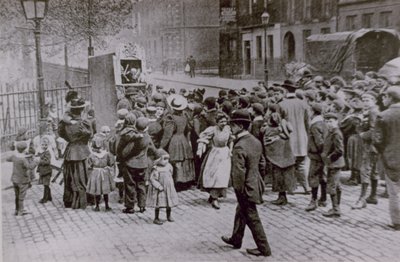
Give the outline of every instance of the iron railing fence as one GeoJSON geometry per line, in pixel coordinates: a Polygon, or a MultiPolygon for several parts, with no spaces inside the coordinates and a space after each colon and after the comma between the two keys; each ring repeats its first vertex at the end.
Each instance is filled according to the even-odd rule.
{"type": "MultiPolygon", "coordinates": [[[[38,132],[38,128],[40,109],[39,107],[38,92],[34,83],[29,83],[21,85],[17,87],[11,88],[6,84],[0,82],[0,125],[1,151],[3,152],[8,150],[11,143],[14,139],[19,129],[23,127],[28,129],[28,134],[32,137],[38,132]]],[[[68,90],[68,87],[63,87],[52,84],[45,84],[45,99],[49,104],[54,104],[58,119],[61,119],[66,107],[65,96],[68,90]]],[[[90,84],[72,87],[78,92],[79,96],[91,102],[92,94],[92,90],[90,84]]]]}

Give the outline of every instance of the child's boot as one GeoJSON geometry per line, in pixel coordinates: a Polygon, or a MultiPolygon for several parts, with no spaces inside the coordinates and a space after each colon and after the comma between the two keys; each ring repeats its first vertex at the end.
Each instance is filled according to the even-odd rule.
{"type": "Polygon", "coordinates": [[[100,195],[96,195],[95,198],[95,203],[96,207],[95,205],[94,211],[98,212],[99,211],[100,211],[99,205],[101,196],[100,195]]]}
{"type": "Polygon", "coordinates": [[[44,186],[43,196],[41,200],[40,199],[39,203],[43,204],[47,202],[47,193],[46,186],[44,186]]]}
{"type": "Polygon", "coordinates": [[[51,203],[52,199],[52,198],[50,186],[47,186],[47,192],[48,196],[47,197],[48,201],[50,201],[51,203]]]}
{"type": "Polygon", "coordinates": [[[167,207],[166,211],[167,215],[167,220],[170,222],[174,222],[174,220],[171,216],[171,211],[172,211],[170,207],[167,207]]]}
{"type": "Polygon", "coordinates": [[[161,225],[163,224],[163,222],[159,220],[159,208],[155,208],[155,218],[153,222],[154,224],[161,225]]]}
{"type": "Polygon", "coordinates": [[[107,211],[113,210],[109,207],[108,201],[109,203],[108,199],[109,201],[108,194],[104,194],[104,199],[106,212],[107,211]]]}

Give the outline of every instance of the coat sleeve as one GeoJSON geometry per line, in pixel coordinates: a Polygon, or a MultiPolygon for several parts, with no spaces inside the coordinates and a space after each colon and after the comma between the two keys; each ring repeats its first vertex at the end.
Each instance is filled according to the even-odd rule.
{"type": "Polygon", "coordinates": [[[334,149],[332,153],[328,156],[330,161],[333,162],[339,159],[344,153],[344,148],[343,139],[341,135],[335,134],[333,137],[333,143],[334,149]]]}
{"type": "Polygon", "coordinates": [[[318,152],[322,152],[323,151],[324,139],[324,138],[326,131],[323,125],[321,124],[322,125],[318,125],[313,128],[309,129],[312,134],[312,136],[314,139],[315,144],[318,152]]]}
{"type": "Polygon", "coordinates": [[[379,152],[382,152],[384,148],[385,148],[387,143],[385,137],[386,137],[384,133],[385,129],[385,127],[383,119],[381,115],[380,114],[377,118],[377,120],[374,134],[373,135],[373,143],[379,152]]]}
{"type": "Polygon", "coordinates": [[[365,141],[370,142],[372,141],[373,135],[375,131],[376,122],[377,120],[378,112],[374,111],[371,111],[368,117],[369,117],[369,126],[367,131],[363,132],[360,134],[361,138],[365,141]]]}
{"type": "Polygon", "coordinates": [[[162,186],[158,180],[159,178],[159,173],[154,167],[150,175],[150,182],[152,186],[158,190],[161,190],[162,188],[162,186]]]}
{"type": "Polygon", "coordinates": [[[244,193],[246,178],[246,153],[244,150],[240,149],[234,149],[232,159],[232,173],[233,185],[234,189],[241,193],[244,193]]]}
{"type": "Polygon", "coordinates": [[[30,160],[26,158],[25,158],[23,163],[24,163],[25,168],[31,170],[35,168],[38,165],[38,161],[37,163],[36,161],[32,159],[30,160]]]}
{"type": "Polygon", "coordinates": [[[175,127],[175,122],[173,121],[172,116],[167,116],[164,121],[163,130],[164,130],[162,140],[161,138],[160,146],[161,148],[166,149],[175,131],[176,125],[175,127]]]}
{"type": "Polygon", "coordinates": [[[51,161],[51,156],[49,151],[47,151],[43,153],[42,154],[40,157],[40,159],[39,164],[44,165],[50,165],[51,161]]]}
{"type": "Polygon", "coordinates": [[[197,141],[199,143],[209,144],[214,135],[215,130],[215,126],[211,126],[207,128],[202,132],[200,133],[199,138],[197,141]]]}

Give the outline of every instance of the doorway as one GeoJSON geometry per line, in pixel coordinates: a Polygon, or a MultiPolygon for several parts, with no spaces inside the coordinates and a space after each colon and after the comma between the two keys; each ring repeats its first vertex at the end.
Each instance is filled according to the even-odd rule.
{"type": "Polygon", "coordinates": [[[251,45],[250,41],[244,41],[244,66],[245,66],[244,70],[244,74],[246,75],[250,75],[251,73],[251,45]]]}
{"type": "Polygon", "coordinates": [[[293,33],[291,33],[290,31],[286,33],[284,37],[284,43],[283,50],[284,54],[283,55],[286,61],[289,62],[295,60],[295,41],[293,33]]]}

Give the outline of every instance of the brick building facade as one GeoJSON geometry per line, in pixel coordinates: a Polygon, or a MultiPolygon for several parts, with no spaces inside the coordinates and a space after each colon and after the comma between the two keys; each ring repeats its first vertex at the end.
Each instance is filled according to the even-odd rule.
{"type": "MultiPolygon", "coordinates": [[[[306,38],[312,34],[326,33],[335,32],[337,28],[336,20],[337,14],[337,0],[332,0],[226,0],[221,2],[221,9],[227,6],[234,6],[237,14],[237,21],[229,25],[221,24],[221,51],[220,68],[224,68],[228,65],[234,63],[231,61],[235,58],[237,67],[233,76],[239,76],[245,78],[253,78],[264,79],[264,74],[265,54],[267,57],[267,63],[270,74],[273,78],[278,79],[283,77],[283,65],[288,62],[293,61],[304,61],[305,55],[304,50],[306,38]],[[261,16],[266,9],[270,17],[269,22],[267,27],[262,24],[261,16]],[[227,57],[226,55],[232,46],[232,42],[236,42],[235,46],[237,50],[236,57],[227,57]],[[225,35],[229,29],[230,41],[222,40],[228,36],[225,35]]],[[[225,70],[220,70],[221,76],[229,76],[229,72],[225,70]]]]}
{"type": "Polygon", "coordinates": [[[338,2],[339,16],[338,31],[352,31],[364,28],[386,28],[400,30],[400,1],[396,0],[341,0],[338,2]]]}
{"type": "Polygon", "coordinates": [[[133,16],[132,15],[135,37],[134,41],[141,44],[146,49],[146,54],[147,64],[155,68],[160,68],[162,61],[167,61],[175,66],[179,69],[183,68],[184,61],[191,55],[195,58],[199,67],[206,64],[211,64],[218,65],[219,47],[219,2],[214,0],[169,0],[167,1],[155,0],[134,1],[133,16]]]}

